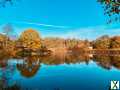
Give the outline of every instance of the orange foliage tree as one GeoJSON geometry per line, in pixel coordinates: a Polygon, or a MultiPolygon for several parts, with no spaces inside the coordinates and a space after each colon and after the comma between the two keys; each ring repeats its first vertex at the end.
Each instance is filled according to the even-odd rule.
{"type": "Polygon", "coordinates": [[[41,47],[41,40],[38,32],[34,30],[30,29],[29,29],[25,31],[21,34],[19,39],[17,40],[22,43],[21,44],[21,45],[29,49],[36,50],[36,49],[40,49],[41,47]]]}

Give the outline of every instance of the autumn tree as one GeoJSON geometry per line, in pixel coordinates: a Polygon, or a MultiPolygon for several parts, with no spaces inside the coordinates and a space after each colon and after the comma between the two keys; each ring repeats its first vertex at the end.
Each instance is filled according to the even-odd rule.
{"type": "Polygon", "coordinates": [[[111,41],[109,37],[110,36],[105,35],[100,37],[94,41],[93,42],[93,48],[96,49],[109,49],[110,47],[111,41]]]}
{"type": "Polygon", "coordinates": [[[108,24],[113,22],[116,21],[114,22],[119,21],[120,21],[120,17],[119,19],[120,15],[120,0],[97,0],[102,6],[104,10],[104,15],[108,16],[108,21],[107,22],[108,24]]]}
{"type": "Polygon", "coordinates": [[[48,48],[54,48],[57,47],[55,48],[60,47],[64,47],[64,42],[65,40],[61,38],[57,38],[47,37],[48,38],[44,38],[42,41],[43,45],[47,47],[48,48]]]}
{"type": "Polygon", "coordinates": [[[29,29],[27,30],[21,33],[23,34],[20,35],[20,39],[19,37],[18,42],[21,42],[21,45],[29,49],[36,50],[36,49],[40,49],[41,47],[41,39],[38,32],[32,29],[29,29]]]}
{"type": "Polygon", "coordinates": [[[110,48],[120,48],[120,36],[116,36],[111,38],[111,43],[110,48]]]}
{"type": "Polygon", "coordinates": [[[78,43],[82,41],[75,39],[67,39],[66,41],[65,39],[65,44],[67,48],[74,48],[77,44],[78,46],[78,43]]]}
{"type": "Polygon", "coordinates": [[[4,49],[6,44],[6,41],[8,41],[8,37],[4,36],[6,35],[0,34],[0,49],[4,49]]]}

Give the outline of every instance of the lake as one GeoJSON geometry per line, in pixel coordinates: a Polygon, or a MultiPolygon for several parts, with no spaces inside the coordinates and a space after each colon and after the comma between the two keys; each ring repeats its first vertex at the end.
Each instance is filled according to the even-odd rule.
{"type": "Polygon", "coordinates": [[[11,58],[1,59],[0,64],[0,87],[4,88],[2,89],[5,90],[110,90],[110,82],[111,80],[115,80],[120,81],[120,57],[118,56],[109,56],[93,55],[92,57],[88,55],[64,55],[62,56],[48,56],[46,57],[32,56],[20,58],[11,58]]]}

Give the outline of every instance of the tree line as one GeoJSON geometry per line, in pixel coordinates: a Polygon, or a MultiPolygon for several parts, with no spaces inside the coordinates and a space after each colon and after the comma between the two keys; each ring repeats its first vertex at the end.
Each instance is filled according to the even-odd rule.
{"type": "Polygon", "coordinates": [[[120,46],[120,36],[115,36],[111,37],[107,35],[104,35],[100,37],[95,40],[91,41],[87,40],[73,39],[75,38],[71,39],[67,39],[61,38],[56,37],[56,38],[49,37],[45,38],[41,38],[40,32],[39,34],[36,30],[30,29],[26,30],[23,32],[21,34],[18,38],[11,38],[11,36],[9,32],[11,28],[9,27],[11,26],[7,26],[7,28],[5,28],[5,30],[4,34],[0,34],[0,50],[1,48],[0,53],[3,49],[6,53],[7,52],[13,55],[16,55],[16,53],[24,49],[28,51],[28,52],[33,51],[37,51],[37,52],[50,50],[50,48],[64,48],[60,50],[66,49],[67,51],[71,50],[72,51],[82,51],[92,49],[104,49],[102,50],[109,49],[115,49],[119,50],[120,46]]]}

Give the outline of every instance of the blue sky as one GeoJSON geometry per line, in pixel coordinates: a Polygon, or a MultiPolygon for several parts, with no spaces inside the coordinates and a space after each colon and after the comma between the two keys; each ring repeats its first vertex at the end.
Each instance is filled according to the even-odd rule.
{"type": "Polygon", "coordinates": [[[118,23],[113,25],[114,24],[107,25],[106,22],[106,18],[103,14],[103,10],[100,4],[96,2],[98,0],[35,0],[19,0],[12,6],[9,5],[5,8],[0,8],[0,29],[2,33],[2,27],[7,23],[11,23],[13,26],[15,31],[19,36],[20,34],[20,33],[28,28],[32,28],[40,32],[42,37],[57,37],[70,38],[89,39],[95,39],[95,38],[105,34],[112,35],[119,35],[120,30],[119,29],[119,25],[118,23]]]}

